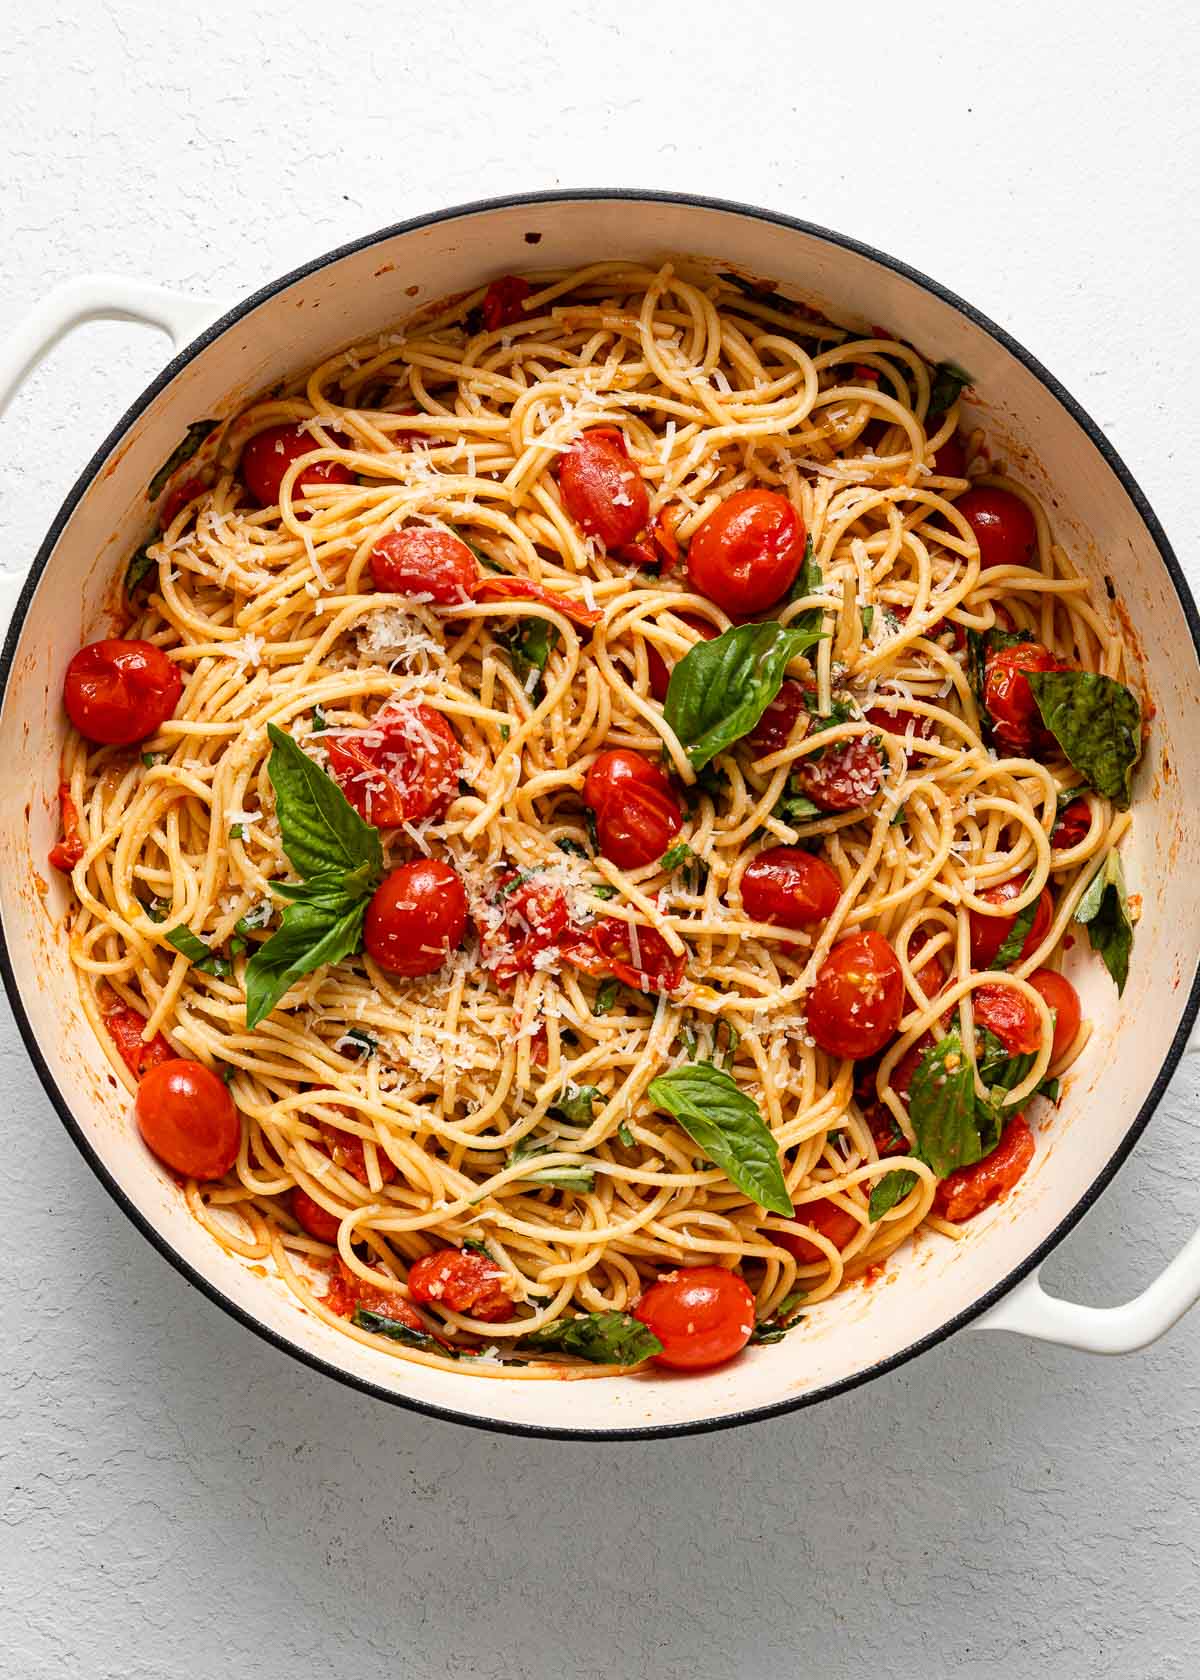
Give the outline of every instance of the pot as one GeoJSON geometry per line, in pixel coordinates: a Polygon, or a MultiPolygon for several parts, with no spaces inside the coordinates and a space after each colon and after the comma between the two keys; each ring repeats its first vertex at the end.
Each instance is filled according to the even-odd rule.
{"type": "Polygon", "coordinates": [[[62,506],[27,576],[0,604],[12,612],[0,670],[3,799],[0,803],[0,913],[3,977],[26,1046],[58,1114],[101,1182],[144,1234],[200,1290],[255,1332],[322,1372],[394,1403],[494,1430],[590,1437],[664,1435],[736,1424],[811,1404],[900,1364],[965,1325],[1016,1331],[1100,1352],[1136,1348],[1162,1332],[1200,1293],[1200,1235],[1135,1302],[1102,1311],[1051,1298],[1039,1286],[1036,1268],[1103,1190],[1143,1130],[1183,1051],[1198,1008],[1200,825],[1190,820],[1188,791],[1200,780],[1200,620],[1175,556],[1135,481],[1091,419],[1045,369],[1006,333],[936,283],[862,244],[784,216],[733,204],[648,192],[597,191],[541,194],[474,204],[415,219],[323,256],[228,309],[119,278],[82,279],[51,292],[0,354],[0,402],[59,335],[97,317],[143,321],[166,330],[178,352],[101,445],[62,506]],[[1125,869],[1143,904],[1129,984],[1120,1002],[1103,967],[1077,950],[1072,973],[1096,1030],[1018,1192],[977,1220],[960,1245],[927,1234],[887,1263],[887,1287],[852,1286],[814,1312],[802,1331],[698,1377],[651,1374],[572,1384],[471,1377],[406,1363],[342,1336],[303,1311],[285,1286],[224,1254],[189,1215],[177,1188],[141,1144],[128,1103],[82,1013],[61,927],[67,895],[43,862],[56,831],[62,673],[78,645],[102,633],[114,577],[148,532],[146,484],[196,417],[227,413],[280,378],[405,317],[415,306],[515,269],[574,265],[619,253],[651,259],[681,251],[766,277],[846,321],[889,323],[933,361],[949,359],[971,370],[990,441],[1054,507],[1057,531],[1087,573],[1112,579],[1157,708],[1125,869]]]}

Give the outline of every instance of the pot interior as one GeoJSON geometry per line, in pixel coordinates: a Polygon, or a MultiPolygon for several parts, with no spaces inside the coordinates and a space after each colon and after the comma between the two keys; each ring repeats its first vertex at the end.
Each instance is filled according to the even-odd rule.
{"type": "Polygon", "coordinates": [[[601,196],[483,207],[383,236],[268,290],[219,325],[122,424],[73,496],[9,647],[2,709],[4,798],[0,807],[0,912],[8,956],[7,981],[57,1103],[91,1156],[165,1248],[243,1315],[293,1349],[386,1393],[464,1417],[564,1432],[678,1428],[816,1397],[934,1336],[1018,1273],[1120,1159],[1156,1096],[1164,1067],[1184,1036],[1200,938],[1200,905],[1191,887],[1200,865],[1200,826],[1188,821],[1185,791],[1200,777],[1200,736],[1188,726],[1200,701],[1200,668],[1182,580],[1175,583],[1136,504],[1103,451],[1034,369],[962,309],[880,259],[812,232],[731,207],[634,197],[601,196]],[[567,267],[620,254],[657,262],[678,253],[767,278],[853,327],[883,321],[932,360],[951,359],[972,371],[992,449],[1045,498],[1058,535],[1082,570],[1113,589],[1136,647],[1146,650],[1148,687],[1157,708],[1125,860],[1130,889],[1142,899],[1129,984],[1120,1004],[1104,968],[1078,945],[1067,964],[1096,1030],[1018,1192],[976,1221],[962,1244],[927,1234],[891,1260],[876,1285],[854,1286],[819,1308],[781,1344],[750,1350],[730,1366],[688,1379],[659,1375],[564,1383],[459,1376],[405,1363],[340,1336],[303,1311],[282,1284],[227,1257],[189,1216],[178,1191],[140,1144],[121,1089],[83,1018],[61,932],[65,892],[44,861],[55,834],[61,676],[78,645],[102,632],[114,577],[151,525],[144,487],[193,419],[228,413],[259,391],[351,342],[397,325],[417,306],[515,269],[567,267]]]}

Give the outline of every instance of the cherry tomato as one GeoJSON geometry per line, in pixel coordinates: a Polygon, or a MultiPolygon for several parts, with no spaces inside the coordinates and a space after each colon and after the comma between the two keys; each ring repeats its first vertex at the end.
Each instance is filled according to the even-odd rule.
{"type": "Polygon", "coordinates": [[[979,547],[981,568],[1001,565],[1032,565],[1037,553],[1036,523],[1027,505],[1013,494],[1000,489],[974,488],[964,493],[954,504],[974,533],[979,547]]]}
{"type": "Polygon", "coordinates": [[[1018,1113],[1006,1124],[998,1146],[980,1161],[954,1171],[937,1186],[932,1210],[943,1218],[957,1222],[969,1220],[1006,1194],[1022,1176],[1034,1154],[1033,1138],[1023,1115],[1018,1113]]]}
{"type": "Polygon", "coordinates": [[[74,727],[90,742],[113,745],[129,745],[153,735],[174,712],[183,688],[179,666],[154,644],[138,640],[105,639],[84,646],[72,658],[66,672],[63,695],[65,708],[74,727]]]}
{"type": "Polygon", "coordinates": [[[565,897],[558,887],[536,877],[522,883],[516,874],[498,882],[498,900],[501,910],[501,920],[495,928],[485,928],[482,944],[484,964],[502,986],[508,986],[520,975],[528,975],[534,971],[538,954],[556,947],[568,928],[569,915],[565,897]]]}
{"type": "Polygon", "coordinates": [[[376,890],[367,909],[363,935],[365,952],[384,970],[403,977],[415,977],[435,972],[461,943],[465,932],[468,908],[465,887],[453,868],[441,860],[422,857],[399,866],[388,874],[376,890]]]}
{"type": "Polygon", "coordinates": [[[933,471],[942,477],[964,478],[966,474],[967,459],[965,447],[958,434],[954,433],[938,447],[933,458],[933,471]]]}
{"type": "Polygon", "coordinates": [[[803,563],[806,533],[803,521],[785,496],[768,490],[746,489],[729,496],[703,521],[692,537],[687,560],[688,579],[693,589],[719,604],[730,617],[748,617],[774,604],[791,587],[803,563]]]}
{"type": "MultiPolygon", "coordinates": [[[[649,683],[652,696],[661,703],[665,703],[670,677],[670,672],[662,656],[654,645],[648,642],[646,646],[649,683]]],[[[717,637],[720,633],[712,623],[695,614],[678,613],[679,619],[697,632],[701,639],[709,640],[717,637]]]]}
{"type": "Polygon", "coordinates": [[[914,745],[906,748],[906,754],[910,758],[920,751],[915,742],[929,738],[933,730],[933,719],[899,707],[890,710],[885,703],[868,708],[864,714],[866,719],[882,731],[898,736],[904,742],[911,732],[914,745]]]}
{"type": "Polygon", "coordinates": [[[381,1315],[404,1324],[411,1329],[429,1334],[429,1328],[420,1315],[400,1293],[381,1289],[365,1281],[347,1267],[338,1255],[335,1259],[326,1295],[322,1299],[324,1305],[338,1315],[349,1318],[359,1309],[381,1315]]]}
{"type": "Polygon", "coordinates": [[[793,769],[797,784],[812,802],[825,811],[840,812],[861,808],[877,794],[882,781],[883,763],[879,748],[868,736],[857,736],[834,743],[817,754],[796,760],[793,769]]]}
{"type": "Polygon", "coordinates": [[[407,703],[380,711],[365,730],[327,733],[330,770],[349,801],[366,820],[382,829],[441,815],[455,796],[462,757],[458,737],[440,712],[422,703],[407,703]]]}
{"type": "MultiPolygon", "coordinates": [[[[295,461],[325,446],[303,426],[298,424],[281,424],[257,433],[244,447],[241,458],[241,475],[248,489],[261,506],[277,505],[284,476],[295,461]]],[[[306,491],[330,484],[354,484],[355,474],[341,462],[324,460],[314,463],[303,471],[293,488],[293,496],[303,496],[306,491]]],[[[345,441],[330,433],[339,443],[345,441]]]]}
{"type": "Polygon", "coordinates": [[[1051,843],[1054,848],[1065,850],[1079,845],[1089,834],[1091,827],[1091,813],[1087,798],[1080,797],[1070,802],[1059,815],[1051,834],[1051,843]]]}
{"type": "Polygon", "coordinates": [[[538,601],[560,612],[572,622],[584,628],[593,628],[604,615],[599,609],[589,608],[581,601],[549,589],[529,579],[521,577],[489,575],[479,578],[472,593],[477,601],[529,600],[538,601]]]}
{"type": "Polygon", "coordinates": [[[531,293],[532,288],[527,280],[519,276],[508,275],[497,278],[488,285],[481,306],[484,329],[490,332],[518,322],[523,318],[525,301],[531,293]]]}
{"type": "Polygon", "coordinates": [[[560,471],[560,489],[566,510],[586,534],[598,537],[608,550],[618,550],[635,540],[647,524],[649,513],[649,494],[645,483],[630,460],[624,435],[616,428],[600,428],[584,432],[571,449],[564,454],[560,471]]]}
{"type": "Polygon", "coordinates": [[[701,1370],[721,1364],[738,1354],[750,1339],[754,1326],[754,1297],[742,1278],[722,1267],[704,1266],[665,1273],[645,1291],[631,1312],[661,1341],[663,1351],[654,1357],[657,1364],[677,1370],[701,1370]]]}
{"type": "Polygon", "coordinates": [[[830,951],[809,994],[807,1012],[809,1032],[821,1049],[838,1058],[857,1059],[869,1056],[881,1049],[896,1032],[903,1010],[905,989],[900,964],[886,939],[876,931],[856,932],[839,941],[830,951]]]}
{"type": "Polygon", "coordinates": [[[149,1068],[141,1078],[135,1101],[135,1114],[144,1142],[159,1159],[182,1175],[203,1180],[218,1179],[228,1172],[237,1158],[241,1135],[241,1122],[227,1087],[215,1073],[195,1060],[172,1058],[149,1068]]]}
{"type": "Polygon", "coordinates": [[[48,861],[51,867],[69,874],[83,855],[84,844],[79,832],[79,813],[71,795],[69,783],[60,782],[58,791],[62,837],[51,849],[48,855],[48,861]]]}
{"type": "MultiPolygon", "coordinates": [[[[318,1121],[318,1126],[326,1151],[333,1163],[366,1186],[370,1183],[364,1151],[364,1139],[357,1134],[347,1131],[328,1121],[318,1121]]],[[[376,1147],[376,1159],[381,1179],[386,1185],[397,1177],[397,1168],[385,1151],[376,1147]]],[[[342,1108],[338,1110],[350,1117],[351,1110],[342,1108]]]]}
{"type": "Polygon", "coordinates": [[[478,563],[467,545],[451,533],[427,526],[411,525],[389,532],[374,545],[369,558],[370,571],[376,587],[382,591],[427,599],[439,605],[469,601],[478,579],[478,563]]]}
{"type": "MultiPolygon", "coordinates": [[[[1015,916],[989,916],[973,909],[969,911],[970,927],[970,946],[972,966],[979,971],[990,968],[1016,920],[1015,916]]],[[[1050,927],[1053,917],[1053,902],[1049,889],[1043,889],[1037,903],[1032,922],[1017,961],[1025,961],[1041,943],[1050,927]]],[[[977,894],[985,902],[999,906],[1016,897],[1023,891],[1025,883],[1021,878],[1013,877],[977,894]]]]}
{"type": "Polygon", "coordinates": [[[1040,1020],[1033,1005],[1011,987],[999,985],[982,985],[972,993],[972,1003],[977,1027],[990,1030],[1010,1055],[1034,1054],[1040,1047],[1042,1040],[1040,1020]]]}
{"type": "Polygon", "coordinates": [[[657,860],[670,845],[672,839],[682,826],[682,811],[666,774],[647,758],[622,748],[601,753],[588,769],[582,798],[595,814],[597,835],[602,854],[624,869],[637,868],[657,860]]]}
{"type": "Polygon", "coordinates": [[[150,1069],[176,1058],[176,1053],[162,1034],[157,1032],[149,1042],[142,1040],[146,1019],[133,1009],[121,1006],[104,1015],[104,1023],[119,1053],[134,1076],[139,1079],[150,1069]]]}
{"type": "Polygon", "coordinates": [[[765,709],[747,738],[757,757],[765,757],[782,750],[791,743],[798,721],[807,715],[804,691],[800,683],[787,678],[782,684],[776,696],[765,709]]]}
{"type": "Polygon", "coordinates": [[[567,961],[589,973],[610,975],[631,988],[650,993],[677,990],[682,981],[687,961],[686,954],[675,954],[658,930],[641,923],[636,928],[636,952],[632,927],[617,918],[602,918],[584,930],[574,930],[562,943],[562,954],[567,961]]]}
{"type": "Polygon", "coordinates": [[[777,846],[762,851],[748,864],[741,878],[741,896],[744,909],[752,919],[792,928],[801,928],[828,918],[839,903],[842,889],[838,876],[825,861],[799,848],[777,846]]]}
{"type": "Polygon", "coordinates": [[[505,1273],[493,1260],[472,1250],[448,1247],[420,1258],[409,1268],[408,1285],[412,1296],[417,1302],[443,1305],[452,1311],[489,1322],[501,1322],[513,1318],[515,1305],[505,1285],[505,1273]]]}
{"type": "MultiPolygon", "coordinates": [[[[854,1074],[854,1098],[868,1124],[879,1156],[909,1153],[911,1146],[890,1108],[877,1097],[877,1076],[881,1055],[877,1054],[864,1062],[856,1064],[854,1074]]],[[[891,1070],[890,1085],[907,1107],[912,1080],[925,1053],[935,1042],[933,1033],[926,1031],[891,1070]]]]}
{"type": "MultiPolygon", "coordinates": [[[[860,1221],[827,1197],[816,1201],[796,1205],[795,1213],[797,1221],[811,1226],[841,1251],[861,1228],[860,1221]]],[[[800,1263],[826,1262],[827,1256],[814,1242],[796,1233],[773,1230],[769,1234],[771,1241],[789,1252],[800,1263]]]]}
{"type": "Polygon", "coordinates": [[[1073,984],[1057,971],[1041,968],[1029,976],[1029,983],[1043,998],[1054,1017],[1054,1030],[1051,1061],[1056,1063],[1071,1045],[1078,1033],[1082,1020],[1081,1001],[1073,984]]]}
{"type": "Polygon", "coordinates": [[[208,486],[202,477],[193,476],[188,478],[167,493],[159,517],[160,528],[165,531],[186,505],[206,491],[208,486]]]}
{"type": "Polygon", "coordinates": [[[1027,676],[1029,672],[1065,671],[1068,665],[1040,643],[1030,641],[995,650],[986,658],[984,684],[984,704],[993,721],[993,733],[997,747],[1016,756],[1027,756],[1034,752],[1050,752],[1056,749],[1054,738],[1045,728],[1027,676]]]}
{"type": "Polygon", "coordinates": [[[293,1217],[305,1232],[320,1241],[336,1246],[340,1221],[299,1187],[295,1186],[290,1193],[290,1206],[293,1217]]]}

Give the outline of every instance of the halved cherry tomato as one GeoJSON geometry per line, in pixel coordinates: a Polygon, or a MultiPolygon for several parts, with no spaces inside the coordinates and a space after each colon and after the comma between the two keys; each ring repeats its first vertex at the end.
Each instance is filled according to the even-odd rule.
{"type": "Polygon", "coordinates": [[[48,855],[48,861],[51,867],[69,874],[83,855],[84,844],[79,832],[79,814],[71,794],[69,783],[60,782],[58,793],[59,797],[62,837],[51,849],[48,855]]]}
{"type": "Polygon", "coordinates": [[[980,1161],[954,1171],[937,1186],[932,1210],[943,1218],[957,1222],[969,1220],[1006,1194],[1020,1179],[1035,1154],[1033,1137],[1022,1114],[1018,1113],[1006,1124],[998,1146],[980,1161]]]}
{"type": "Polygon", "coordinates": [[[582,799],[595,813],[597,835],[602,854],[623,869],[638,868],[661,857],[682,825],[682,811],[666,774],[642,755],[623,749],[602,752],[587,770],[582,799]]]}
{"type": "Polygon", "coordinates": [[[675,991],[681,985],[688,957],[673,952],[657,929],[641,923],[636,928],[636,953],[634,947],[634,935],[629,925],[616,918],[603,918],[583,930],[574,930],[564,940],[561,948],[564,959],[588,973],[610,975],[631,988],[650,993],[675,991]]]}
{"type": "Polygon", "coordinates": [[[585,533],[599,538],[607,550],[619,550],[641,534],[649,518],[649,494],[645,483],[630,460],[624,434],[616,428],[599,428],[584,432],[562,459],[559,482],[565,509],[585,533]]]}
{"type": "Polygon", "coordinates": [[[1002,565],[1031,565],[1036,557],[1037,537],[1035,520],[1027,505],[1013,494],[1000,489],[974,488],[964,493],[954,504],[974,533],[979,547],[981,568],[1002,565]]]}
{"type": "Polygon", "coordinates": [[[380,711],[365,730],[327,733],[330,770],[350,803],[367,821],[382,829],[441,815],[455,796],[462,759],[461,746],[452,728],[440,712],[422,703],[406,703],[380,711]]]}
{"type": "Polygon", "coordinates": [[[933,719],[900,707],[891,710],[885,701],[868,709],[864,713],[865,718],[882,731],[898,736],[904,742],[911,732],[914,745],[905,748],[909,759],[921,750],[915,743],[920,740],[929,738],[933,731],[933,719]]]}
{"type": "Polygon", "coordinates": [[[1073,984],[1057,971],[1041,968],[1029,976],[1029,983],[1042,997],[1053,1014],[1054,1030],[1051,1061],[1056,1063],[1074,1041],[1082,1021],[1081,1001],[1073,984]]]}
{"type": "MultiPolygon", "coordinates": [[[[357,1134],[344,1130],[333,1123],[321,1120],[317,1124],[327,1153],[334,1164],[365,1185],[369,1184],[364,1148],[364,1139],[357,1134]]],[[[397,1168],[385,1151],[376,1147],[376,1158],[382,1183],[391,1183],[397,1177],[397,1168]]],[[[349,1117],[351,1110],[338,1109],[349,1117]]]]}
{"type": "Polygon", "coordinates": [[[411,1329],[429,1334],[429,1326],[403,1296],[397,1292],[377,1288],[358,1277],[338,1256],[334,1261],[326,1294],[321,1303],[338,1315],[349,1318],[359,1309],[384,1316],[404,1324],[411,1329]]]}
{"type": "Polygon", "coordinates": [[[754,1297],[746,1283],[733,1272],[712,1265],[667,1272],[645,1291],[631,1311],[660,1341],[663,1351],[654,1357],[657,1364],[673,1369],[690,1370],[707,1369],[732,1359],[747,1344],[754,1327],[754,1297]]]}
{"type": "Polygon", "coordinates": [[[1051,834],[1051,844],[1055,849],[1065,850],[1079,845],[1087,836],[1091,828],[1091,813],[1087,798],[1080,797],[1071,801],[1059,815],[1051,834]]]}
{"type": "Polygon", "coordinates": [[[205,492],[208,487],[204,479],[198,476],[191,476],[167,493],[159,515],[159,523],[162,530],[167,530],[180,511],[190,502],[205,492]]]}
{"type": "Polygon", "coordinates": [[[883,762],[879,747],[868,736],[855,736],[832,744],[819,753],[796,760],[793,769],[797,784],[806,796],[825,811],[842,812],[863,807],[878,793],[883,773],[883,762]]]}
{"type": "Polygon", "coordinates": [[[149,1068],[141,1077],[135,1101],[135,1116],[144,1141],[156,1156],[178,1173],[206,1181],[224,1176],[236,1162],[241,1136],[240,1118],[227,1088],[219,1076],[197,1061],[174,1057],[149,1068]]]}
{"type": "Polygon", "coordinates": [[[129,745],[153,735],[174,712],[183,688],[180,667],[155,645],[141,640],[104,639],[84,646],[75,654],[67,667],[63,695],[65,708],[73,725],[86,739],[100,744],[129,745]]]}
{"type": "MultiPolygon", "coordinates": [[[[841,1251],[862,1227],[860,1221],[827,1197],[812,1202],[797,1204],[794,1217],[800,1222],[811,1226],[841,1251]]],[[[825,1262],[827,1257],[817,1244],[797,1233],[772,1230],[769,1235],[771,1241],[789,1252],[801,1263],[825,1262]]]]}
{"type": "Polygon", "coordinates": [[[965,447],[958,434],[954,433],[938,447],[933,458],[933,471],[942,477],[964,478],[966,474],[967,459],[965,447]]]}
{"type": "Polygon", "coordinates": [[[534,971],[539,954],[555,947],[568,929],[569,913],[564,895],[558,887],[536,876],[522,883],[514,873],[498,882],[498,899],[501,909],[501,919],[496,927],[483,929],[482,952],[484,964],[501,986],[508,986],[520,975],[528,975],[534,971]]]}
{"type": "MultiPolygon", "coordinates": [[[[1015,916],[989,916],[973,909],[969,912],[971,961],[974,969],[983,970],[992,967],[996,955],[1005,941],[1016,920],[1015,916]]],[[[1049,889],[1043,889],[1036,906],[1034,916],[1017,961],[1024,961],[1041,943],[1050,927],[1053,917],[1053,902],[1049,889]]],[[[982,891],[978,895],[983,901],[999,906],[1018,896],[1024,890],[1025,880],[1014,877],[982,891]]]]}
{"type": "Polygon", "coordinates": [[[872,1055],[894,1036],[902,1014],[905,990],[900,964],[887,940],[875,930],[851,934],[834,945],[819,972],[807,1002],[808,1031],[821,1049],[838,1058],[859,1059],[872,1055]]]}
{"type": "Polygon", "coordinates": [[[460,603],[470,600],[478,578],[477,562],[467,545],[451,533],[427,526],[409,525],[388,533],[375,544],[368,560],[375,586],[382,591],[426,599],[438,604],[460,603]]]}
{"type": "Polygon", "coordinates": [[[729,496],[702,523],[692,537],[686,567],[692,588],[720,605],[730,617],[748,617],[772,605],[791,587],[801,567],[805,549],[805,523],[785,496],[768,490],[746,489],[729,496]]]}
{"type": "Polygon", "coordinates": [[[505,1285],[505,1273],[493,1260],[472,1250],[449,1247],[438,1250],[417,1260],[409,1270],[408,1285],[414,1301],[447,1306],[451,1311],[489,1322],[503,1322],[514,1317],[515,1304],[505,1285]]]}
{"type": "MultiPolygon", "coordinates": [[[[295,461],[325,446],[303,426],[298,424],[283,424],[268,428],[252,437],[242,451],[240,470],[248,489],[261,506],[277,505],[284,476],[295,461]]],[[[303,496],[308,490],[331,484],[354,484],[356,475],[347,467],[338,461],[324,460],[315,462],[300,475],[293,488],[293,496],[303,496]]],[[[331,433],[339,443],[346,441],[331,433]]]]}
{"type": "Polygon", "coordinates": [[[140,1079],[148,1070],[176,1058],[176,1053],[161,1033],[156,1033],[150,1041],[143,1041],[146,1019],[131,1008],[120,1006],[105,1014],[104,1023],[119,1053],[134,1076],[140,1079]]]}
{"type": "Polygon", "coordinates": [[[466,928],[468,906],[466,892],[460,877],[450,865],[438,859],[422,857],[400,865],[388,874],[376,890],[367,909],[363,933],[364,950],[380,967],[397,976],[414,977],[435,972],[461,944],[466,928]]]}
{"type": "Polygon", "coordinates": [[[473,597],[478,601],[532,600],[542,603],[561,613],[573,623],[583,628],[593,628],[604,615],[599,609],[591,608],[581,601],[545,587],[525,577],[489,575],[479,578],[473,589],[473,597]]]}
{"type": "Polygon", "coordinates": [[[757,757],[765,757],[782,750],[791,743],[798,721],[806,716],[805,693],[800,683],[786,678],[775,697],[765,709],[747,738],[757,757]]]}
{"type": "Polygon", "coordinates": [[[840,900],[842,888],[838,876],[825,861],[799,848],[777,846],[762,851],[748,864],[741,878],[740,890],[744,909],[753,920],[800,929],[830,916],[840,900]]]}
{"type": "Polygon", "coordinates": [[[290,1195],[290,1207],[293,1216],[304,1231],[320,1241],[336,1246],[340,1221],[299,1187],[294,1186],[290,1195]]]}
{"type": "MultiPolygon", "coordinates": [[[[669,685],[670,672],[662,656],[652,643],[647,642],[646,647],[649,684],[652,696],[661,703],[665,702],[669,685]]],[[[676,615],[681,621],[696,631],[701,639],[708,640],[716,638],[720,633],[716,626],[697,615],[684,612],[676,615]]]]}
{"type": "Polygon", "coordinates": [[[1034,1053],[1040,1048],[1042,1040],[1040,1021],[1033,1006],[1013,988],[1005,985],[982,985],[971,994],[976,1027],[989,1029],[1011,1056],[1034,1053]]]}
{"type": "Polygon", "coordinates": [[[1027,674],[1031,672],[1054,672],[1070,669],[1066,663],[1040,643],[1030,641],[995,650],[986,658],[984,684],[984,704],[993,721],[993,734],[998,747],[1016,756],[1057,750],[1054,738],[1044,726],[1027,674]]]}
{"type": "Polygon", "coordinates": [[[488,286],[482,301],[481,310],[485,330],[494,331],[520,321],[524,315],[524,305],[532,290],[530,282],[521,276],[507,275],[493,280],[488,286]]]}

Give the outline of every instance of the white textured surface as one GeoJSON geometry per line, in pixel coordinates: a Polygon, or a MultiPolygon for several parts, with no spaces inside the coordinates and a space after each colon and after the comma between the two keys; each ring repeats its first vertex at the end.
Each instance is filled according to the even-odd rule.
{"type": "MultiPolygon", "coordinates": [[[[391,1410],[324,1382],[256,1341],[189,1290],[112,1207],[64,1136],[9,1025],[0,1030],[0,1092],[8,1168],[0,1178],[0,1337],[8,1378],[0,1394],[0,1670],[24,1680],[349,1674],[783,1680],[783,1676],[1182,1677],[1200,1669],[1196,1504],[1199,1314],[1142,1356],[1107,1363],[999,1337],[964,1335],[893,1375],[815,1411],[741,1432],[642,1445],[586,1446],[492,1438],[391,1410]]],[[[1019,3],[992,10],[862,5],[849,15],[753,3],[664,8],[608,6],[205,5],[45,3],[9,12],[1,44],[0,331],[59,277],[107,267],[230,298],[320,251],[408,214],[485,194],[559,185],[656,185],[757,201],[860,236],[936,275],[1009,327],[1065,380],[1126,456],[1196,579],[1192,434],[1200,358],[1195,323],[1197,116],[1192,79],[1200,28],[1189,9],[1019,3]]],[[[24,565],[77,469],[164,356],[154,333],[107,325],[78,333],[31,382],[0,431],[1,566],[24,565]]],[[[1139,1288],[1198,1222],[1195,1063],[1186,1066],[1118,1181],[1046,1269],[1052,1286],[1098,1304],[1139,1288]]]]}

